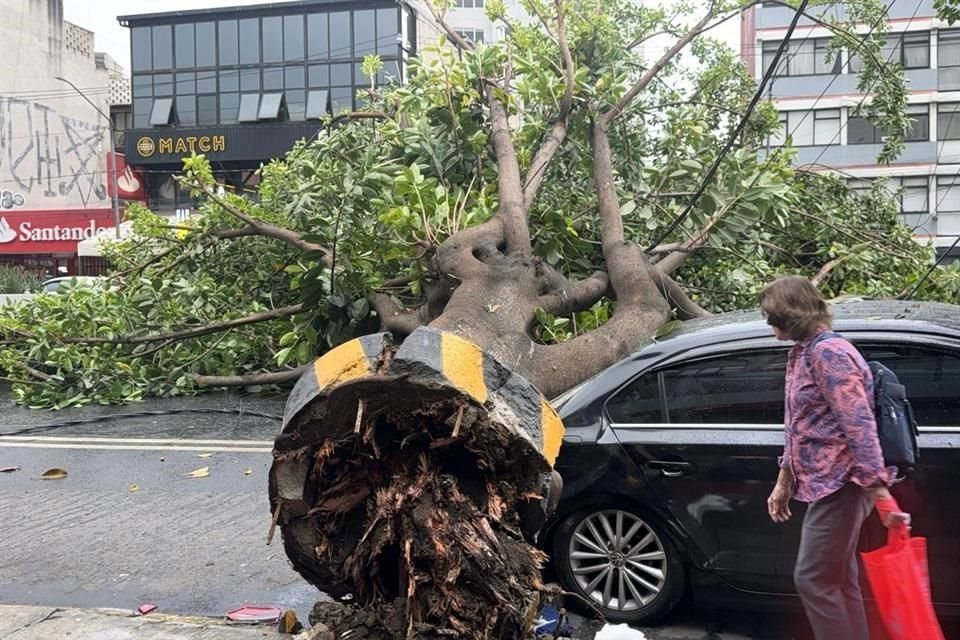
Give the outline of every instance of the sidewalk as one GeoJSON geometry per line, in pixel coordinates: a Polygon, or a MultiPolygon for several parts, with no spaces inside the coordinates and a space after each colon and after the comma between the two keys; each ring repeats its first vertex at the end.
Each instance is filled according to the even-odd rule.
{"type": "Polygon", "coordinates": [[[296,638],[295,636],[279,634],[272,625],[253,625],[232,623],[221,619],[171,615],[154,612],[144,616],[137,615],[130,611],[113,609],[78,609],[5,605],[0,605],[0,640],[47,640],[68,638],[72,640],[276,640],[296,638]]]}

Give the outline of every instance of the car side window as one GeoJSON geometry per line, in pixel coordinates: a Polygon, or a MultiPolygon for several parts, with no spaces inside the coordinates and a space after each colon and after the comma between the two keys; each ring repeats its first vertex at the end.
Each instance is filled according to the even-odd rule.
{"type": "Polygon", "coordinates": [[[862,348],[867,358],[881,362],[895,372],[899,380],[906,388],[908,398],[913,408],[919,426],[960,426],[960,353],[937,349],[902,345],[876,345],[864,344],[862,348]]]}
{"type": "Polygon", "coordinates": [[[701,359],[666,369],[662,373],[668,419],[670,423],[719,424],[784,424],[784,385],[786,362],[786,349],[771,349],[763,351],[747,352],[701,359]]]}
{"type": "Polygon", "coordinates": [[[663,415],[660,395],[659,374],[655,372],[650,372],[635,379],[606,403],[609,418],[613,423],[630,424],[645,424],[665,422],[663,415]]]}
{"type": "Polygon", "coordinates": [[[784,383],[786,360],[786,349],[771,349],[704,358],[646,373],[626,386],[607,403],[608,416],[612,422],[623,424],[690,423],[701,424],[782,424],[784,415],[784,383]]]}

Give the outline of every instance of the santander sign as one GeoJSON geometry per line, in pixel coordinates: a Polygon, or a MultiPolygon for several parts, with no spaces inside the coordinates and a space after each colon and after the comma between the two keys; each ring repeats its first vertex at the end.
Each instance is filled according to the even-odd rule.
{"type": "Polygon", "coordinates": [[[112,212],[108,210],[72,210],[74,211],[8,212],[0,216],[0,253],[60,253],[75,252],[78,243],[109,231],[112,227],[112,212]]]}
{"type": "Polygon", "coordinates": [[[13,230],[5,218],[0,217],[0,243],[8,243],[18,239],[22,242],[57,241],[79,241],[91,238],[110,229],[103,227],[98,227],[95,220],[90,220],[86,226],[65,226],[55,225],[51,227],[36,227],[29,221],[20,222],[18,231],[13,230]]]}

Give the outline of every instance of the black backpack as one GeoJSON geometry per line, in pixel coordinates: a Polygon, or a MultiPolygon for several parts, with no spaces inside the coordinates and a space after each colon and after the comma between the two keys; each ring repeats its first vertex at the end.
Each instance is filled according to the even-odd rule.
{"type": "MultiPolygon", "coordinates": [[[[901,384],[893,371],[878,361],[867,361],[874,380],[874,410],[880,444],[886,466],[896,466],[901,476],[913,471],[919,461],[918,428],[911,405],[906,396],[905,386],[901,384]]],[[[822,340],[834,337],[844,338],[835,332],[823,332],[808,345],[810,349],[822,340]]]]}

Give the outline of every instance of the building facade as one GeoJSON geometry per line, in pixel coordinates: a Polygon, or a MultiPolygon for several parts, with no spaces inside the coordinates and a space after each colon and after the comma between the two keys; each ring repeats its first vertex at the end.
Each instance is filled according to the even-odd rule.
{"type": "MultiPolygon", "coordinates": [[[[460,34],[475,43],[489,42],[496,42],[505,39],[507,26],[501,21],[494,22],[487,17],[485,9],[485,0],[455,0],[455,4],[448,13],[446,20],[450,26],[460,34]]],[[[531,19],[518,0],[505,0],[504,4],[507,11],[507,18],[513,22],[525,22],[531,19]]]]}
{"type": "Polygon", "coordinates": [[[133,128],[125,133],[125,146],[130,163],[146,170],[149,205],[155,212],[187,214],[195,205],[173,178],[182,168],[182,158],[196,151],[209,157],[221,182],[237,190],[255,185],[259,166],[289,151],[298,140],[315,136],[327,115],[364,108],[363,91],[370,88],[370,79],[362,74],[363,57],[375,54],[384,62],[375,84],[402,83],[408,71],[408,59],[417,53],[419,15],[413,6],[394,0],[364,0],[360,1],[303,0],[293,2],[118,17],[121,24],[131,29],[133,128]]]}
{"type": "MultiPolygon", "coordinates": [[[[883,59],[902,64],[908,84],[908,113],[914,122],[903,152],[891,165],[878,165],[876,160],[884,135],[868,121],[855,115],[855,109],[867,98],[858,88],[859,59],[846,50],[834,57],[829,53],[830,31],[802,17],[770,86],[770,95],[780,112],[781,132],[770,140],[772,148],[783,144],[788,134],[798,151],[797,163],[814,170],[833,171],[848,178],[852,189],[869,189],[870,181],[880,177],[888,179],[890,188],[899,190],[902,219],[920,240],[933,243],[941,252],[946,251],[960,235],[960,43],[960,29],[953,29],[937,19],[933,0],[894,0],[889,9],[890,30],[886,37],[883,59]]],[[[766,3],[749,11],[743,18],[741,43],[743,59],[758,79],[769,66],[795,12],[791,8],[766,3]]],[[[858,32],[867,33],[869,25],[858,25],[858,32]]]]}
{"type": "Polygon", "coordinates": [[[78,274],[77,244],[92,235],[104,232],[114,226],[110,165],[110,123],[97,111],[110,112],[109,73],[105,65],[98,65],[94,47],[94,33],[63,20],[62,0],[8,0],[3,3],[3,18],[0,22],[0,59],[4,71],[0,74],[0,263],[18,264],[48,275],[78,274]],[[60,78],[74,83],[93,104],[89,102],[60,78]]]}

